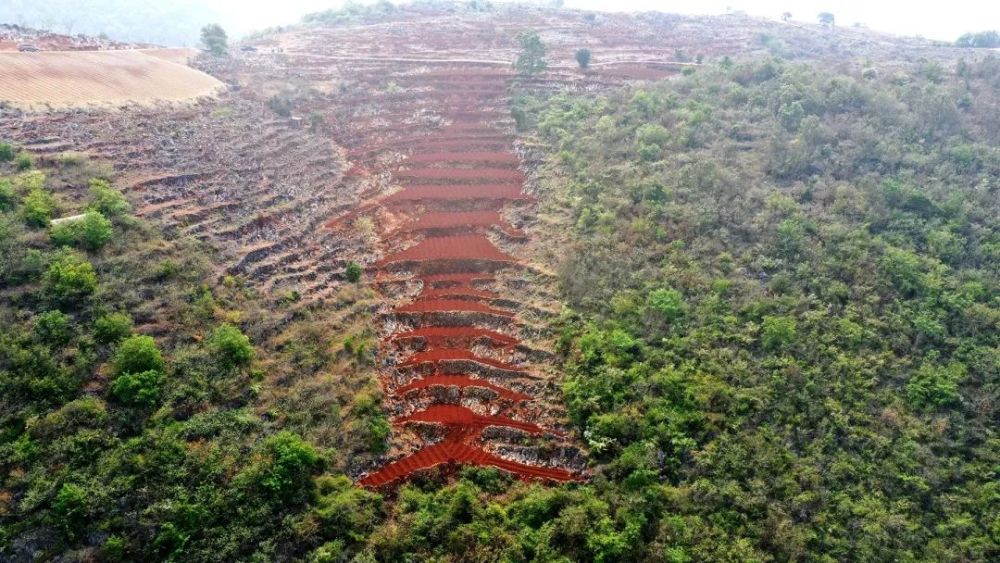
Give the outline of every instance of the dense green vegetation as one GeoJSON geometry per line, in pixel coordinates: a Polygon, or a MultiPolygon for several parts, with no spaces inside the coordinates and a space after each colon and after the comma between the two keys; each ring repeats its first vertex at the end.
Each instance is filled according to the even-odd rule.
{"type": "Polygon", "coordinates": [[[597,100],[556,97],[544,104],[522,97],[520,107],[537,107],[537,129],[558,150],[549,171],[559,208],[574,224],[577,252],[563,265],[563,290],[572,310],[564,325],[568,405],[612,489],[610,514],[625,532],[634,517],[647,544],[634,556],[703,559],[987,560],[1000,556],[1000,498],[998,492],[997,392],[1000,381],[1000,206],[995,179],[1000,169],[995,122],[1000,61],[989,58],[947,70],[925,62],[910,72],[869,79],[774,61],[747,63],[597,100]],[[663,510],[635,515],[636,503],[660,497],[663,510]]]}

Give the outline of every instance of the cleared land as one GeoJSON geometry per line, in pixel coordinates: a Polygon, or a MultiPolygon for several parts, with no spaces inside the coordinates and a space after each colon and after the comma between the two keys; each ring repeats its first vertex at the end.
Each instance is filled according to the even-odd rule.
{"type": "Polygon", "coordinates": [[[93,105],[148,104],[164,101],[170,102],[187,101],[214,94],[224,88],[223,82],[193,68],[156,56],[133,50],[116,51],[13,53],[0,53],[0,101],[22,108],[54,107],[63,108],[93,105]]]}

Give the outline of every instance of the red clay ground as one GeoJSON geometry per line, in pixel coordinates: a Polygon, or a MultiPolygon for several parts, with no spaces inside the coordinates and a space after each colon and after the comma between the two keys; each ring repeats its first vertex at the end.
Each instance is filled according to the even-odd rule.
{"type": "MultiPolygon", "coordinates": [[[[517,258],[497,247],[491,236],[523,241],[524,232],[504,219],[504,207],[534,201],[523,190],[524,178],[508,126],[498,125],[509,119],[506,107],[509,72],[502,68],[455,64],[445,68],[415,70],[407,68],[390,79],[405,92],[401,99],[383,100],[377,119],[351,120],[349,137],[361,141],[350,149],[351,176],[369,182],[388,171],[399,189],[364,202],[347,215],[328,223],[333,228],[350,228],[359,217],[394,218],[392,222],[378,220],[380,238],[391,248],[374,264],[376,285],[385,291],[400,287],[400,275],[413,275],[422,287],[414,298],[385,293],[395,303],[391,314],[382,316],[389,331],[381,345],[383,358],[397,357],[380,376],[392,411],[403,414],[393,421],[398,430],[429,425],[444,429],[443,440],[427,443],[361,477],[361,485],[381,488],[442,464],[492,466],[525,479],[565,481],[583,478],[579,472],[560,467],[541,467],[495,454],[483,432],[492,426],[523,433],[537,440],[562,440],[565,434],[538,424],[538,408],[530,391],[539,380],[527,363],[514,357],[519,344],[516,312],[509,310],[493,287],[502,271],[523,269],[517,258]],[[432,108],[443,120],[439,127],[413,126],[414,108],[432,108]],[[383,155],[404,155],[386,161],[383,155]]],[[[376,75],[382,83],[391,70],[381,67],[376,75]]]]}

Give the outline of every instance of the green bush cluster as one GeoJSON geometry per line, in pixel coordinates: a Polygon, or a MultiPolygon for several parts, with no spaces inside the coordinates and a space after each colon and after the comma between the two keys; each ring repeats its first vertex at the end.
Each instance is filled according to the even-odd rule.
{"type": "Polygon", "coordinates": [[[113,239],[113,226],[110,220],[97,211],[89,211],[79,218],[55,224],[50,227],[50,236],[54,244],[61,246],[78,245],[88,250],[95,251],[99,250],[113,239]]]}

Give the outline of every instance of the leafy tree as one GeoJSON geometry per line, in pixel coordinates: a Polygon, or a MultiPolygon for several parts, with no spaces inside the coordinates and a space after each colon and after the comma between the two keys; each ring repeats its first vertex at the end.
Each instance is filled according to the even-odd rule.
{"type": "Polygon", "coordinates": [[[21,203],[21,215],[27,224],[34,227],[47,227],[55,211],[55,202],[53,198],[49,193],[42,189],[32,189],[23,199],[21,203]]]}
{"type": "Polygon", "coordinates": [[[979,48],[996,48],[1000,47],[1000,32],[993,30],[974,33],[970,33],[964,34],[956,41],[956,45],[960,47],[979,48]]]}
{"type": "Polygon", "coordinates": [[[348,281],[352,283],[356,283],[359,282],[363,273],[363,268],[357,263],[352,261],[348,263],[345,273],[348,281]]]}
{"type": "Polygon", "coordinates": [[[521,73],[527,75],[533,75],[543,71],[547,68],[547,64],[545,60],[546,49],[538,33],[534,31],[527,31],[519,34],[517,38],[521,51],[515,63],[515,68],[521,73]]]}
{"type": "Polygon", "coordinates": [[[582,48],[576,51],[575,56],[579,66],[582,69],[586,69],[589,67],[591,59],[591,50],[584,48],[582,48]]]}
{"type": "Polygon", "coordinates": [[[242,333],[237,327],[224,323],[213,331],[208,340],[209,345],[220,359],[222,363],[228,367],[237,367],[249,365],[254,355],[254,350],[247,336],[242,333]]]}
{"type": "Polygon", "coordinates": [[[203,27],[201,31],[201,41],[204,47],[210,52],[215,55],[220,56],[225,54],[228,48],[227,42],[228,42],[227,34],[221,26],[217,24],[210,24],[203,27]]]}
{"type": "Polygon", "coordinates": [[[82,220],[78,222],[79,239],[80,243],[86,248],[90,250],[98,250],[107,244],[113,238],[113,229],[111,221],[99,212],[95,211],[90,211],[85,214],[82,220]]]}
{"type": "Polygon", "coordinates": [[[654,145],[658,148],[664,148],[670,139],[670,135],[666,128],[657,123],[647,123],[638,128],[637,133],[637,139],[640,144],[654,145]]]}
{"type": "Polygon", "coordinates": [[[138,407],[149,407],[154,406],[159,402],[162,391],[162,387],[164,376],[162,372],[157,370],[147,370],[142,372],[132,373],[124,373],[115,378],[111,386],[111,395],[123,404],[138,407]]]}
{"type": "Polygon", "coordinates": [[[134,335],[123,340],[116,350],[112,361],[114,373],[119,375],[139,373],[149,371],[163,372],[165,365],[162,354],[152,337],[145,335],[134,335]]]}
{"type": "Polygon", "coordinates": [[[833,13],[827,12],[821,12],[818,16],[818,21],[823,25],[827,27],[833,27],[835,23],[835,17],[833,13]]]}
{"type": "Polygon", "coordinates": [[[4,142],[0,142],[0,162],[8,162],[14,159],[15,151],[12,145],[8,143],[4,142]]]}
{"type": "Polygon", "coordinates": [[[56,255],[45,272],[44,277],[47,293],[57,300],[69,302],[86,296],[94,292],[97,286],[97,277],[92,264],[84,257],[69,250],[56,255]]]}

